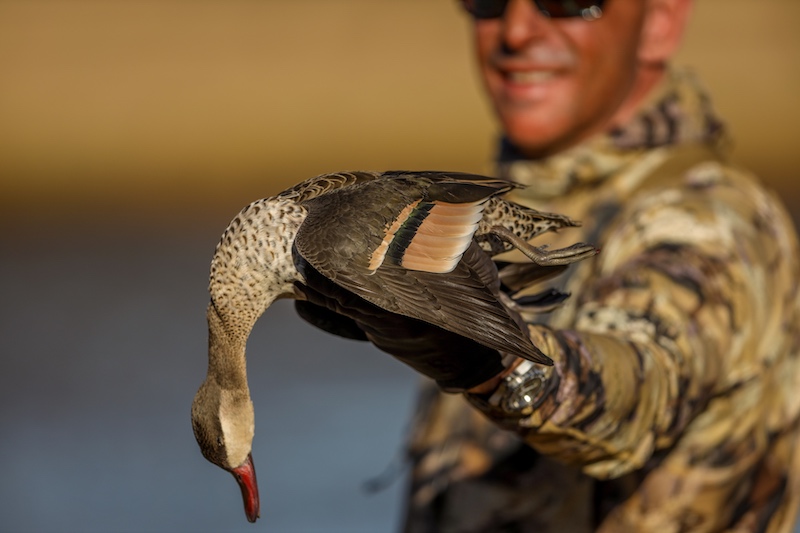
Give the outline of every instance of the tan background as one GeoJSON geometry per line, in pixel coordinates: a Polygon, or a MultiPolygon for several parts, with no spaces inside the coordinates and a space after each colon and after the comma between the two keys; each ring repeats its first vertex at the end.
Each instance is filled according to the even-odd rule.
{"type": "MultiPolygon", "coordinates": [[[[362,484],[383,472],[401,450],[420,379],[409,368],[367,344],[335,338],[300,321],[289,301],[276,302],[259,322],[248,342],[248,376],[256,412],[255,456],[262,500],[262,520],[254,527],[244,519],[239,491],[230,476],[202,459],[192,436],[188,407],[206,371],[208,265],[222,229],[243,205],[317,173],[349,168],[425,168],[487,170],[495,128],[475,82],[470,55],[469,22],[449,0],[0,0],[0,429],[0,526],[9,531],[238,531],[391,533],[401,521],[405,476],[377,495],[364,494],[362,484]]],[[[713,90],[739,141],[738,157],[769,178],[792,203],[798,195],[800,61],[799,0],[700,0],[681,60],[694,63],[713,90]]]]}
{"type": "MultiPolygon", "coordinates": [[[[102,213],[160,219],[164,215],[232,214],[243,204],[317,173],[346,169],[430,168],[489,171],[494,125],[475,78],[469,40],[469,23],[452,0],[300,0],[292,2],[241,0],[44,0],[0,2],[0,207],[5,215],[33,214],[37,220],[57,213],[91,217],[102,213]]],[[[800,162],[800,3],[795,0],[699,0],[679,62],[693,64],[716,95],[717,106],[730,124],[737,141],[737,157],[763,175],[792,201],[798,187],[793,178],[800,162]]]]}

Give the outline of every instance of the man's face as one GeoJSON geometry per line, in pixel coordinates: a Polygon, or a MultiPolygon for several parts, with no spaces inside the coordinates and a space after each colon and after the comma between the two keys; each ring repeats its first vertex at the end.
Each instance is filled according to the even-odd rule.
{"type": "Polygon", "coordinates": [[[607,129],[630,95],[637,72],[637,53],[645,10],[645,0],[606,0],[601,19],[588,21],[581,18],[549,19],[542,15],[532,0],[510,0],[502,18],[475,20],[477,54],[483,79],[507,137],[528,156],[534,157],[548,155],[573,145],[596,133],[607,129]]]}

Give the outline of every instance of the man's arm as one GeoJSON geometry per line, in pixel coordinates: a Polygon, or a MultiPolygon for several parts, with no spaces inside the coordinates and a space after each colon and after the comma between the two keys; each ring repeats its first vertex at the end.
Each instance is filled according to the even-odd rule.
{"type": "Polygon", "coordinates": [[[595,477],[616,477],[643,466],[655,450],[670,446],[710,399],[757,377],[774,355],[787,352],[777,317],[790,314],[791,300],[781,293],[781,286],[790,288],[796,265],[786,263],[795,244],[788,232],[780,232],[786,223],[764,195],[754,190],[736,190],[723,182],[708,190],[677,189],[664,193],[662,202],[650,200],[632,208],[626,223],[612,230],[592,273],[580,287],[569,287],[578,303],[572,322],[563,330],[532,324],[530,330],[534,343],[556,363],[551,369],[519,361],[503,376],[471,390],[466,397],[500,426],[519,432],[531,446],[545,454],[578,465],[595,477]]]}

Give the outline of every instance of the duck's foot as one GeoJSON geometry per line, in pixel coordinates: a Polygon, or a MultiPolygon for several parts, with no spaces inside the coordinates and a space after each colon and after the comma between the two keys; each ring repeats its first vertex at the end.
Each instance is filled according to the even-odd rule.
{"type": "Polygon", "coordinates": [[[493,227],[493,233],[503,240],[514,246],[535,263],[542,266],[547,266],[566,265],[595,255],[600,251],[592,245],[582,243],[577,243],[568,247],[552,250],[534,246],[524,240],[505,227],[499,226],[493,227]]]}
{"type": "Polygon", "coordinates": [[[500,294],[501,300],[507,307],[521,314],[537,314],[550,312],[557,308],[569,297],[569,293],[563,292],[554,288],[550,288],[536,294],[519,296],[511,296],[501,292],[500,294]]]}

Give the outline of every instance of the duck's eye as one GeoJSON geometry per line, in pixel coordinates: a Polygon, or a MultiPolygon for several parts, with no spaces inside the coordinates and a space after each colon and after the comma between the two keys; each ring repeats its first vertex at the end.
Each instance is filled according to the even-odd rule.
{"type": "Polygon", "coordinates": [[[217,440],[217,445],[218,447],[222,447],[223,445],[223,441],[222,437],[218,437],[217,440]]]}

